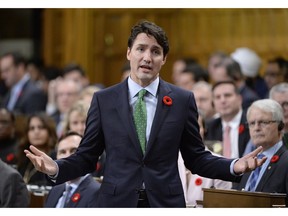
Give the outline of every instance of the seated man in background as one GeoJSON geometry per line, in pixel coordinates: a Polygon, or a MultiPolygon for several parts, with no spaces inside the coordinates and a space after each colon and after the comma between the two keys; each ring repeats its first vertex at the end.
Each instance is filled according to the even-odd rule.
{"type": "MultiPolygon", "coordinates": [[[[284,127],[283,118],[283,111],[281,105],[275,101],[270,99],[262,99],[254,102],[247,111],[247,119],[252,142],[256,147],[261,146],[263,147],[263,152],[258,155],[259,158],[266,156],[267,159],[260,169],[257,168],[253,171],[244,174],[238,186],[239,190],[253,191],[275,193],[287,193],[288,189],[288,151],[281,139],[281,132],[284,127]]],[[[288,203],[287,195],[286,198],[286,207],[288,203]]]]}
{"type": "Polygon", "coordinates": [[[0,207],[28,207],[30,202],[30,198],[26,185],[23,180],[22,177],[18,171],[12,167],[5,163],[0,159],[0,177],[1,175],[0,182],[0,207]]]}
{"type": "MultiPolygon", "coordinates": [[[[54,207],[58,208],[71,207],[76,207],[80,208],[87,207],[95,207],[95,204],[99,188],[100,188],[100,183],[93,179],[92,174],[86,174],[86,175],[53,187],[48,195],[45,203],[45,207],[54,207]]],[[[83,137],[75,132],[69,132],[59,139],[58,146],[56,146],[57,152],[57,159],[65,158],[69,156],[75,152],[79,145],[82,138],[83,137]]]]}

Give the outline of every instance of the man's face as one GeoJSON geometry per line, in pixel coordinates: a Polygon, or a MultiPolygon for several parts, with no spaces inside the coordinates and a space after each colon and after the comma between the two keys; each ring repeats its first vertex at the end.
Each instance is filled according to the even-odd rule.
{"type": "Polygon", "coordinates": [[[280,69],[278,64],[276,63],[268,63],[264,76],[264,79],[269,89],[270,89],[275,85],[283,81],[283,73],[280,69]]]}
{"type": "Polygon", "coordinates": [[[214,87],[213,95],[213,99],[215,110],[219,113],[221,117],[230,121],[237,114],[241,108],[242,101],[242,97],[238,94],[235,91],[234,85],[227,83],[224,84],[218,85],[215,89],[214,87]]]}
{"type": "Polygon", "coordinates": [[[131,68],[131,78],[137,83],[143,87],[147,86],[157,78],[162,67],[166,61],[166,56],[164,59],[163,49],[157,42],[153,36],[149,36],[145,33],[140,33],[136,38],[131,48],[132,49],[128,48],[127,53],[127,58],[130,62],[131,68]]]}
{"type": "Polygon", "coordinates": [[[212,93],[210,89],[206,88],[194,88],[193,91],[198,109],[202,111],[204,114],[205,118],[210,118],[214,115],[215,111],[213,106],[212,105],[212,93]]]}
{"type": "Polygon", "coordinates": [[[66,80],[61,82],[60,81],[57,85],[56,90],[56,100],[57,106],[61,114],[62,113],[66,113],[71,107],[74,102],[78,99],[79,95],[78,89],[80,88],[78,86],[74,81],[66,80]]]}
{"type": "Polygon", "coordinates": [[[0,140],[2,140],[10,138],[14,135],[15,130],[14,125],[11,118],[10,114],[4,109],[0,109],[0,140]]]}
{"type": "Polygon", "coordinates": [[[18,82],[18,74],[17,72],[19,67],[15,66],[13,60],[14,59],[10,56],[6,56],[1,59],[0,64],[1,77],[4,81],[7,87],[8,85],[9,89],[11,87],[16,83],[18,82]]]}
{"type": "Polygon", "coordinates": [[[57,152],[57,159],[65,158],[71,155],[76,152],[77,149],[81,141],[81,137],[77,135],[72,135],[65,138],[59,142],[57,152]]]}
{"type": "Polygon", "coordinates": [[[192,90],[194,83],[195,85],[194,75],[191,73],[182,72],[179,76],[178,79],[177,85],[182,88],[187,90],[190,91],[192,90]]]}
{"type": "Polygon", "coordinates": [[[263,110],[253,107],[252,106],[251,111],[247,117],[248,124],[249,126],[249,130],[250,136],[254,145],[259,146],[263,146],[264,150],[269,148],[278,142],[280,138],[280,133],[278,130],[278,122],[273,121],[272,114],[273,113],[268,112],[264,112],[263,110]],[[265,122],[263,123],[258,123],[260,122],[265,122]]]}

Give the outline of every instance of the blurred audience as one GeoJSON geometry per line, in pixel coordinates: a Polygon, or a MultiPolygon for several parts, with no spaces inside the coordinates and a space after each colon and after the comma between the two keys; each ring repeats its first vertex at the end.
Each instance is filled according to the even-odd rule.
{"type": "Polygon", "coordinates": [[[123,81],[128,77],[129,77],[131,69],[130,65],[130,61],[127,60],[123,66],[122,65],[121,74],[122,74],[121,77],[121,81],[123,81]]]}
{"type": "Polygon", "coordinates": [[[43,173],[36,171],[36,170],[30,160],[25,156],[24,149],[28,149],[30,145],[32,145],[43,151],[50,156],[55,159],[55,152],[54,148],[57,142],[57,138],[55,124],[52,118],[45,113],[38,113],[32,115],[28,117],[26,126],[25,127],[25,132],[24,136],[20,141],[19,145],[18,158],[18,170],[21,174],[26,184],[44,185],[51,185],[51,182],[47,179],[43,173]]]}
{"type": "Polygon", "coordinates": [[[245,79],[246,85],[256,92],[260,99],[263,98],[267,97],[268,92],[269,90],[266,83],[263,78],[259,74],[262,63],[261,59],[255,51],[249,48],[245,47],[241,47],[236,49],[232,54],[231,52],[231,57],[240,64],[241,70],[245,77],[245,79]]]}
{"type": "Polygon", "coordinates": [[[288,148],[288,83],[279,83],[271,88],[269,92],[269,98],[274,100],[276,101],[282,106],[283,110],[284,119],[283,120],[284,125],[283,132],[283,141],[287,148],[288,148]]]}
{"type": "Polygon", "coordinates": [[[32,81],[30,76],[26,68],[26,62],[23,56],[15,52],[10,52],[12,53],[7,53],[1,56],[0,63],[1,76],[9,90],[4,99],[2,105],[3,106],[16,114],[29,114],[40,111],[45,111],[47,100],[47,95],[32,81]]]}
{"type": "Polygon", "coordinates": [[[180,58],[176,60],[173,62],[172,73],[172,82],[176,85],[178,84],[179,76],[184,69],[190,65],[197,63],[197,60],[196,60],[192,58],[188,57],[186,58],[180,58]]]}
{"type": "Polygon", "coordinates": [[[184,69],[178,76],[178,81],[176,85],[177,85],[182,88],[187,90],[190,91],[192,90],[194,84],[200,81],[208,81],[208,75],[207,73],[202,66],[196,63],[192,64],[191,64],[184,68],[184,69]]]}
{"type": "Polygon", "coordinates": [[[246,85],[245,78],[241,70],[241,68],[238,62],[233,59],[229,57],[226,57],[217,65],[214,72],[217,74],[217,82],[230,80],[234,82],[235,82],[236,85],[242,97],[242,107],[245,111],[254,101],[260,99],[256,93],[256,92],[246,85]]]}
{"type": "Polygon", "coordinates": [[[215,69],[220,63],[224,58],[228,57],[228,56],[225,52],[221,51],[214,51],[210,56],[208,60],[208,67],[207,67],[209,78],[210,83],[214,84],[215,82],[216,84],[217,80],[218,76],[216,72],[215,74],[215,69]]]}
{"type": "Polygon", "coordinates": [[[214,108],[214,106],[212,96],[212,87],[210,83],[203,81],[199,81],[193,85],[192,91],[194,94],[195,99],[198,110],[203,114],[203,118],[205,119],[205,123],[206,122],[214,118],[218,117],[218,116],[214,108]]]}
{"type": "Polygon", "coordinates": [[[83,89],[82,90],[80,93],[79,99],[84,101],[90,105],[88,106],[90,106],[94,93],[102,89],[94,85],[90,85],[88,86],[83,89]]]}
{"type": "Polygon", "coordinates": [[[69,64],[65,66],[63,70],[63,78],[68,80],[72,80],[80,85],[81,89],[81,90],[87,86],[89,85],[89,80],[84,70],[80,65],[76,64],[69,64]]]}
{"type": "Polygon", "coordinates": [[[4,108],[0,108],[0,156],[1,160],[8,164],[13,166],[15,169],[17,165],[18,140],[16,136],[15,118],[13,113],[8,110],[4,108]]]}
{"type": "Polygon", "coordinates": [[[50,103],[47,108],[48,108],[47,113],[52,116],[56,124],[56,130],[59,138],[62,134],[64,128],[63,123],[63,122],[67,113],[74,103],[79,99],[81,88],[81,86],[77,83],[72,80],[68,80],[60,78],[61,79],[58,78],[55,82],[54,90],[52,90],[53,93],[55,97],[54,102],[48,101],[52,103],[50,103]]]}
{"type": "Polygon", "coordinates": [[[267,85],[269,90],[274,86],[282,82],[284,82],[284,77],[288,72],[288,63],[285,59],[281,57],[279,57],[269,60],[266,66],[264,74],[264,79],[267,85]]]}

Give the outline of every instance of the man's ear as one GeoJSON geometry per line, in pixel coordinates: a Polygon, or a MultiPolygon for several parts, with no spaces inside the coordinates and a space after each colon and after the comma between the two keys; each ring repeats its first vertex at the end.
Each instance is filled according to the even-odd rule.
{"type": "Polygon", "coordinates": [[[130,61],[130,56],[131,50],[128,46],[127,51],[127,52],[126,56],[129,61],[130,61]]]}

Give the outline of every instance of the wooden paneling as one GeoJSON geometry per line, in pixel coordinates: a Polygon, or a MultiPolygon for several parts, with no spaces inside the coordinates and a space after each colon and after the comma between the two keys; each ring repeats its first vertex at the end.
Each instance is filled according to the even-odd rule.
{"type": "Polygon", "coordinates": [[[222,50],[230,53],[238,47],[245,46],[252,48],[263,58],[264,66],[267,59],[280,55],[288,58],[288,45],[287,41],[288,33],[288,9],[144,9],[44,9],[43,37],[43,55],[46,63],[62,67],[67,63],[74,62],[81,64],[86,70],[92,83],[102,83],[107,86],[117,83],[120,79],[122,64],[126,61],[127,40],[129,36],[131,27],[141,19],[147,19],[160,25],[167,33],[170,45],[168,60],[161,73],[162,78],[171,81],[171,70],[173,61],[178,57],[189,56],[196,58],[202,65],[206,67],[209,55],[216,50],[222,50]]]}

